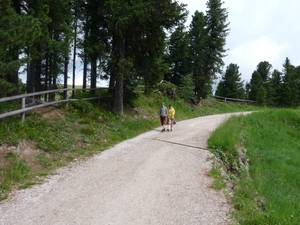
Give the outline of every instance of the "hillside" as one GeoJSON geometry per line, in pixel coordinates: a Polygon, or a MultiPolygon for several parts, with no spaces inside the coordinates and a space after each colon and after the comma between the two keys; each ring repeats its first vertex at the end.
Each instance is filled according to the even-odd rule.
{"type": "Polygon", "coordinates": [[[1,172],[0,199],[5,199],[10,191],[15,188],[26,188],[36,183],[43,182],[43,178],[56,168],[67,165],[73,161],[83,160],[108,148],[122,141],[133,137],[144,132],[160,126],[158,116],[158,111],[161,101],[168,103],[172,103],[176,111],[176,121],[207,115],[230,112],[251,110],[253,107],[243,105],[228,103],[223,103],[210,98],[202,101],[197,107],[180,99],[172,100],[164,96],[156,95],[147,96],[141,95],[134,103],[134,107],[125,106],[125,114],[123,118],[108,111],[109,103],[106,103],[99,107],[88,102],[81,101],[66,105],[47,107],[26,115],[26,121],[23,125],[17,117],[9,118],[1,121],[2,125],[0,129],[0,160],[1,172]]]}

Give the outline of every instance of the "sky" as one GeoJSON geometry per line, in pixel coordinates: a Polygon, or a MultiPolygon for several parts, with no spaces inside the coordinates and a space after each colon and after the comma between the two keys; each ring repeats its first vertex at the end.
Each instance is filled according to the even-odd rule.
{"type": "MultiPolygon", "coordinates": [[[[226,43],[227,55],[223,60],[225,64],[223,71],[225,72],[227,66],[231,63],[238,64],[241,75],[241,80],[246,81],[243,83],[250,82],[252,73],[260,62],[265,61],[269,62],[272,66],[272,71],[275,69],[282,72],[284,62],[287,56],[293,66],[300,66],[300,5],[300,0],[224,0],[222,7],[227,9],[228,15],[227,22],[229,22],[230,32],[226,39],[226,43]]],[[[206,0],[179,0],[180,3],[187,4],[187,9],[189,13],[188,19],[185,25],[189,26],[196,10],[204,13],[207,11],[206,0]]]]}

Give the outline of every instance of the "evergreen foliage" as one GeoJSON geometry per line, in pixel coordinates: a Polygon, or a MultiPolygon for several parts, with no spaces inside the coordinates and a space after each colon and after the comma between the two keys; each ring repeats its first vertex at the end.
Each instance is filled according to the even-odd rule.
{"type": "Polygon", "coordinates": [[[281,72],[276,69],[272,70],[272,65],[265,61],[259,63],[256,70],[252,74],[251,78],[250,83],[246,84],[246,90],[248,99],[255,101],[259,105],[264,105],[276,107],[290,107],[294,108],[300,105],[299,96],[299,76],[300,78],[299,66],[297,67],[291,64],[289,58],[286,58],[283,64],[283,68],[281,72]]]}
{"type": "MultiPolygon", "coordinates": [[[[151,93],[162,79],[175,84],[181,90],[185,90],[192,95],[197,95],[197,99],[205,98],[212,93],[212,87],[218,75],[224,74],[221,81],[218,85],[217,92],[220,96],[243,98],[256,101],[260,105],[296,107],[300,104],[300,67],[292,65],[288,58],[284,62],[282,72],[278,70],[272,71],[272,66],[268,61],[259,62],[243,92],[239,78],[238,65],[231,63],[223,73],[226,38],[229,32],[228,13],[221,0],[207,0],[207,9],[204,13],[196,10],[188,27],[184,25],[187,14],[186,5],[171,0],[149,1],[106,0],[100,1],[84,0],[44,0],[34,1],[22,0],[16,1],[2,0],[0,10],[0,97],[18,94],[23,86],[20,82],[19,75],[23,72],[26,76],[26,93],[35,92],[56,88],[62,84],[67,87],[69,76],[69,62],[73,61],[73,88],[75,88],[75,74],[82,73],[82,88],[96,88],[98,79],[104,79],[108,81],[110,93],[114,98],[112,110],[116,113],[123,114],[123,103],[130,104],[137,96],[134,90],[137,85],[143,84],[145,93],[151,93]],[[83,68],[78,70],[76,57],[80,58],[83,68]],[[192,77],[191,86],[185,88],[186,82],[192,77]]],[[[91,95],[96,94],[94,90],[90,90],[91,95]]]]}
{"type": "Polygon", "coordinates": [[[178,92],[179,96],[180,97],[184,99],[187,99],[191,97],[192,95],[193,97],[194,91],[194,86],[195,86],[193,78],[191,74],[189,74],[185,76],[182,81],[182,87],[180,88],[178,92]]]}
{"type": "Polygon", "coordinates": [[[204,14],[203,12],[196,11],[193,17],[192,16],[192,21],[190,25],[189,36],[190,55],[191,61],[191,70],[193,77],[195,85],[195,90],[196,90],[198,94],[198,98],[202,97],[201,94],[202,96],[200,89],[205,90],[208,85],[208,89],[210,89],[209,87],[211,83],[210,79],[209,81],[205,80],[204,73],[204,71],[205,57],[206,41],[207,37],[206,32],[207,32],[205,28],[206,27],[206,23],[205,19],[204,14]]]}
{"type": "Polygon", "coordinates": [[[19,85],[18,72],[20,67],[30,60],[31,56],[27,54],[27,50],[32,46],[35,39],[39,37],[41,30],[39,21],[32,16],[32,12],[25,13],[21,8],[21,4],[18,4],[16,0],[13,5],[11,0],[3,0],[0,4],[0,73],[0,82],[6,86],[3,86],[5,90],[1,89],[2,95],[18,94],[18,83],[19,85]]]}
{"type": "Polygon", "coordinates": [[[239,68],[237,64],[230,64],[227,67],[226,71],[222,78],[217,87],[216,93],[214,93],[218,96],[240,99],[245,99],[245,91],[243,83],[243,81],[241,81],[241,75],[239,71],[239,68]]]}
{"type": "MultiPolygon", "coordinates": [[[[250,89],[249,94],[249,99],[255,101],[259,100],[257,98],[260,98],[259,93],[260,93],[264,92],[261,90],[264,89],[263,84],[263,80],[259,72],[255,71],[252,74],[252,76],[249,85],[250,89]]],[[[262,99],[260,100],[261,102],[262,100],[262,99]]]]}
{"type": "Polygon", "coordinates": [[[173,33],[171,34],[168,45],[168,52],[166,58],[166,60],[169,64],[170,72],[167,74],[165,74],[164,79],[169,81],[179,86],[180,86],[184,85],[182,83],[184,78],[190,71],[189,59],[190,59],[189,55],[188,34],[185,30],[185,27],[181,25],[181,26],[177,27],[173,33]]]}
{"type": "Polygon", "coordinates": [[[299,91],[299,86],[296,69],[295,66],[291,65],[290,61],[287,57],[283,65],[283,74],[282,91],[281,95],[282,99],[282,105],[286,107],[296,107],[298,104],[299,94],[298,89],[299,91]]]}
{"type": "Polygon", "coordinates": [[[266,100],[268,106],[279,106],[280,104],[281,85],[282,84],[281,75],[281,73],[277,70],[275,69],[272,73],[271,78],[270,76],[270,81],[268,85],[267,100],[267,102],[266,100]]]}
{"type": "MultiPolygon", "coordinates": [[[[225,56],[226,51],[225,47],[226,41],[226,37],[229,33],[229,27],[228,29],[229,24],[227,21],[228,14],[227,9],[222,7],[223,1],[219,0],[209,0],[207,3],[207,7],[208,9],[205,17],[207,25],[206,29],[207,35],[207,41],[204,62],[205,62],[204,66],[203,75],[206,81],[210,86],[213,82],[213,80],[217,78],[217,74],[222,74],[222,69],[224,65],[223,59],[226,55],[225,56]]],[[[207,88],[203,89],[202,97],[206,97],[209,93],[207,88]]]]}
{"type": "Polygon", "coordinates": [[[217,74],[222,74],[222,67],[224,66],[223,57],[225,57],[225,51],[226,37],[229,32],[229,24],[227,21],[228,14],[227,9],[222,7],[223,2],[220,0],[207,0],[207,9],[206,14],[196,11],[190,26],[190,33],[192,70],[195,81],[195,90],[196,90],[198,99],[205,98],[212,93],[212,87],[213,81],[217,78],[217,74]]]}

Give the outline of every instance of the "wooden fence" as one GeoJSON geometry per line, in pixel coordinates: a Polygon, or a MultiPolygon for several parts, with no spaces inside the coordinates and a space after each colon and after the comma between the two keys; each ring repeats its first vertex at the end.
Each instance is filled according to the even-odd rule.
{"type": "MultiPolygon", "coordinates": [[[[22,122],[26,121],[25,120],[25,112],[35,109],[48,106],[55,104],[74,101],[78,101],[80,99],[72,99],[68,97],[69,95],[69,91],[72,91],[76,89],[73,89],[63,88],[65,89],[59,89],[44,91],[38,92],[19,95],[9,97],[1,98],[0,99],[0,103],[3,102],[7,102],[9,101],[21,99],[21,109],[11,111],[0,114],[0,119],[11,116],[20,114],[22,122]],[[52,93],[56,93],[58,92],[62,92],[64,97],[64,99],[59,100],[55,100],[51,102],[47,102],[36,99],[34,99],[34,96],[38,96],[45,95],[52,93]],[[36,102],[36,104],[31,105],[28,107],[26,107],[26,99],[30,99],[29,98],[36,102]]],[[[99,96],[92,97],[86,98],[82,98],[82,100],[93,100],[97,99],[99,100],[104,97],[101,96],[101,90],[107,90],[110,88],[94,88],[92,89],[77,89],[75,90],[77,91],[96,90],[94,91],[99,90],[99,96]]],[[[112,97],[110,96],[105,96],[108,97],[112,97]]]]}
{"type": "Polygon", "coordinates": [[[242,103],[251,104],[255,103],[255,101],[249,100],[238,99],[232,98],[224,97],[213,95],[210,96],[219,100],[223,100],[225,102],[229,101],[231,102],[235,102],[242,103]]]}

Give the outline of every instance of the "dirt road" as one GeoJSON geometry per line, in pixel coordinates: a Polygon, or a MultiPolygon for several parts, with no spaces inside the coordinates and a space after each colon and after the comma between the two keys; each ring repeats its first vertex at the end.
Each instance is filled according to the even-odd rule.
{"type": "Polygon", "coordinates": [[[27,224],[63,225],[67,224],[126,225],[219,225],[228,224],[229,220],[228,215],[230,207],[222,191],[217,191],[211,188],[212,179],[206,175],[211,167],[210,162],[206,160],[210,154],[206,149],[207,139],[213,130],[222,122],[229,117],[229,114],[202,117],[179,122],[173,127],[173,131],[161,133],[159,128],[143,134],[137,137],[121,143],[96,156],[85,162],[73,163],[69,166],[58,170],[56,175],[49,177],[45,183],[25,190],[21,190],[0,204],[0,224],[8,225],[27,224]]]}

